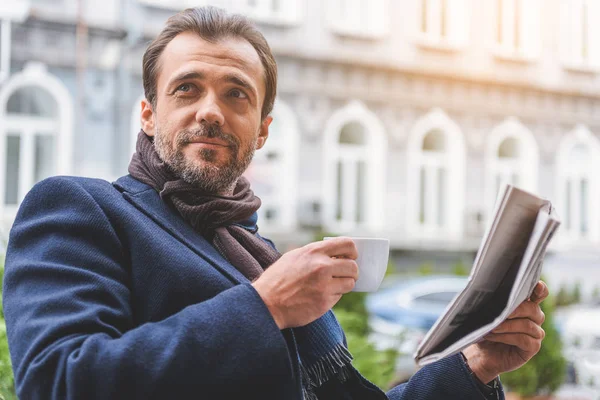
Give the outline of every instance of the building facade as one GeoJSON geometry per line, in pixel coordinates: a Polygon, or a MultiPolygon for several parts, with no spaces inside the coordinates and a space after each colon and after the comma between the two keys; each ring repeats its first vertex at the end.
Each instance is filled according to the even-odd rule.
{"type": "Polygon", "coordinates": [[[458,259],[472,259],[486,227],[499,187],[506,181],[551,199],[563,221],[548,262],[587,270],[600,264],[600,177],[597,173],[600,154],[600,3],[593,0],[267,0],[29,0],[12,0],[10,5],[0,5],[0,205],[5,237],[20,201],[35,182],[54,174],[95,176],[111,180],[126,173],[138,129],[141,95],[141,58],[146,47],[170,15],[186,7],[211,4],[248,15],[257,23],[272,47],[279,66],[279,86],[270,138],[246,173],[263,202],[258,226],[284,249],[310,241],[318,232],[389,237],[400,269],[429,259],[446,265],[458,259]]]}

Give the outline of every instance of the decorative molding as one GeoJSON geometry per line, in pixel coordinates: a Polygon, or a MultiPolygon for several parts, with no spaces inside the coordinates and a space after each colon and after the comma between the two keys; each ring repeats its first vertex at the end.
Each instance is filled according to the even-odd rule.
{"type": "Polygon", "coordinates": [[[465,112],[474,116],[491,115],[500,118],[512,115],[522,119],[552,121],[559,123],[575,124],[585,122],[590,126],[600,124],[600,100],[586,95],[562,94],[543,91],[539,89],[495,84],[485,84],[478,82],[405,73],[361,66],[352,66],[341,63],[323,63],[318,61],[303,60],[293,68],[293,57],[287,57],[282,67],[293,74],[292,78],[286,78],[283,71],[279,89],[283,93],[294,95],[302,94],[318,97],[325,97],[333,101],[342,101],[353,98],[375,105],[389,105],[402,108],[409,107],[429,109],[433,106],[457,113],[465,112]]]}
{"type": "Polygon", "coordinates": [[[297,95],[291,102],[298,118],[303,136],[305,137],[311,142],[318,140],[322,135],[326,120],[331,111],[332,106],[330,100],[326,97],[321,97],[305,95],[297,95]]]}

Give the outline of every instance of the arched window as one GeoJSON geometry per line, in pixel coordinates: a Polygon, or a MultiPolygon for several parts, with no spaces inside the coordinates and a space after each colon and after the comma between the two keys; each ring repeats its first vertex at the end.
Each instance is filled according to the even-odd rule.
{"type": "Polygon", "coordinates": [[[492,130],[486,146],[486,173],[485,188],[486,194],[485,201],[488,218],[492,212],[498,192],[505,184],[511,184],[525,190],[535,192],[537,187],[537,176],[539,157],[538,147],[531,131],[515,118],[508,118],[492,130]]]}
{"type": "Polygon", "coordinates": [[[454,239],[460,239],[463,231],[464,185],[464,170],[465,156],[464,139],[459,127],[441,110],[434,110],[419,120],[412,129],[407,148],[408,174],[407,231],[414,236],[434,239],[446,234],[451,234],[454,239]]]}
{"type": "Polygon", "coordinates": [[[273,119],[269,129],[269,136],[263,148],[256,151],[254,158],[245,175],[251,182],[253,191],[261,199],[262,204],[258,212],[259,216],[258,224],[262,232],[273,232],[292,231],[297,225],[297,199],[299,142],[300,138],[296,116],[291,108],[286,104],[278,100],[272,113],[273,119]]]}
{"type": "Polygon", "coordinates": [[[594,0],[561,0],[560,9],[560,16],[561,22],[560,29],[561,33],[559,36],[560,40],[561,54],[565,65],[576,68],[596,68],[600,67],[600,40],[597,39],[600,32],[600,26],[596,22],[600,17],[600,5],[598,1],[594,0]]]}
{"type": "Polygon", "coordinates": [[[600,240],[599,214],[597,209],[600,199],[600,188],[595,174],[600,166],[600,143],[586,127],[578,126],[562,140],[557,157],[557,166],[556,173],[558,181],[557,188],[557,209],[562,218],[561,236],[570,242],[596,242],[600,240]]]}
{"type": "Polygon", "coordinates": [[[53,175],[71,173],[71,160],[73,113],[71,99],[67,90],[57,78],[49,74],[43,65],[35,64],[26,67],[22,73],[13,76],[0,91],[0,153],[5,156],[4,162],[0,163],[0,203],[3,210],[12,216],[25,195],[36,182],[53,175]]]}
{"type": "Polygon", "coordinates": [[[369,230],[377,230],[382,228],[385,187],[385,158],[386,140],[385,131],[379,119],[361,103],[354,102],[334,112],[326,124],[323,145],[324,156],[323,173],[323,222],[326,229],[335,232],[347,232],[364,229],[369,230]]]}
{"type": "Polygon", "coordinates": [[[496,20],[495,41],[497,45],[499,55],[508,57],[531,58],[537,56],[541,47],[541,12],[542,4],[540,0],[495,0],[496,6],[496,20]]]}

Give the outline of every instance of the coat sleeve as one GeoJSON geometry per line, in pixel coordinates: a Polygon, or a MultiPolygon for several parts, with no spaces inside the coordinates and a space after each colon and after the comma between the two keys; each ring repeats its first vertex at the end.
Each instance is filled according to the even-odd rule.
{"type": "MultiPolygon", "coordinates": [[[[387,393],[389,400],[417,400],[424,399],[465,400],[487,399],[478,388],[473,378],[465,366],[460,355],[458,354],[426,366],[418,371],[407,383],[397,386],[387,393]]],[[[504,400],[504,394],[501,389],[498,397],[494,395],[492,400],[504,400]]]]}
{"type": "Polygon", "coordinates": [[[114,227],[118,221],[111,221],[100,204],[81,183],[67,178],[51,178],[35,186],[23,202],[10,235],[7,251],[3,299],[10,350],[18,396],[24,399],[83,399],[230,398],[249,392],[263,399],[296,398],[289,390],[298,388],[286,341],[258,294],[251,285],[237,285],[202,303],[190,305],[164,320],[135,326],[130,301],[130,287],[126,246],[114,227]]]}

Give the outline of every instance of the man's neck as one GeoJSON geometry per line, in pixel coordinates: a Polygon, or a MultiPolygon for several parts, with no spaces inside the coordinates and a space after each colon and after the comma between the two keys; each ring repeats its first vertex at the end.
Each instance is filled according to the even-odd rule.
{"type": "Polygon", "coordinates": [[[236,179],[229,187],[223,190],[216,193],[217,195],[225,197],[231,197],[233,194],[238,180],[236,179]]]}

